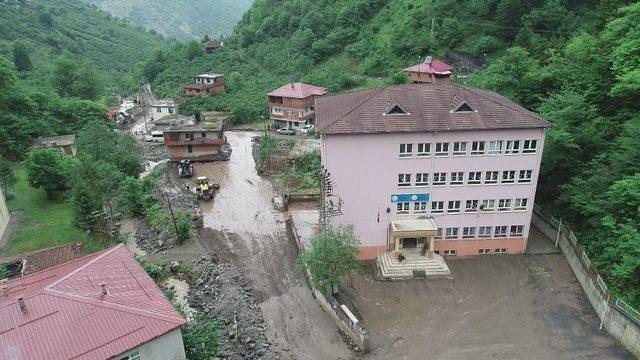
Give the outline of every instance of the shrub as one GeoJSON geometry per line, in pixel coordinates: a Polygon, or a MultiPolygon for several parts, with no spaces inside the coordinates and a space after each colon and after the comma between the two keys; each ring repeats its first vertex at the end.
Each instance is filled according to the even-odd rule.
{"type": "Polygon", "coordinates": [[[219,326],[217,320],[209,318],[205,318],[200,314],[195,314],[192,320],[187,323],[182,329],[184,346],[187,358],[191,360],[206,360],[211,359],[216,356],[219,348],[218,330],[219,326]]]}

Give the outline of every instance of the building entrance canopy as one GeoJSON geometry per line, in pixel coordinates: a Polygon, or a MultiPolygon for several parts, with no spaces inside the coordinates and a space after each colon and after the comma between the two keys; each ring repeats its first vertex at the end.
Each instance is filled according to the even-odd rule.
{"type": "Polygon", "coordinates": [[[399,251],[403,248],[408,247],[409,241],[406,245],[402,239],[413,239],[410,247],[417,247],[413,244],[420,239],[428,240],[424,243],[422,252],[423,256],[427,251],[430,258],[434,251],[434,241],[437,234],[438,228],[433,218],[426,218],[424,219],[417,219],[397,220],[390,222],[389,241],[389,250],[395,251],[399,251]]]}

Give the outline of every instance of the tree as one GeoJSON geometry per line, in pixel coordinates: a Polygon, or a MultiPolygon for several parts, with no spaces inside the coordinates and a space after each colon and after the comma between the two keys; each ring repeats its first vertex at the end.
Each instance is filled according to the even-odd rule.
{"type": "Polygon", "coordinates": [[[10,188],[18,181],[13,171],[8,162],[5,161],[0,158],[0,189],[7,197],[10,188]]]}
{"type": "Polygon", "coordinates": [[[29,52],[26,46],[23,42],[16,41],[13,45],[13,59],[15,66],[17,70],[22,72],[31,70],[32,64],[29,54],[29,52]]]}
{"type": "Polygon", "coordinates": [[[215,319],[205,318],[200,314],[196,314],[182,329],[185,352],[188,359],[195,360],[206,360],[214,358],[217,354],[219,348],[218,331],[219,325],[215,319]]]}
{"type": "Polygon", "coordinates": [[[53,18],[49,12],[50,11],[44,10],[38,16],[38,21],[43,25],[48,28],[51,28],[53,25],[53,18]]]}
{"type": "Polygon", "coordinates": [[[311,280],[314,286],[320,289],[336,289],[340,284],[342,278],[346,275],[353,271],[360,271],[362,266],[357,257],[359,253],[358,245],[359,241],[356,237],[352,226],[343,226],[335,228],[328,226],[325,230],[311,239],[310,249],[299,256],[299,263],[307,267],[311,275],[311,280]]]}
{"type": "Polygon", "coordinates": [[[30,185],[35,188],[40,188],[45,191],[49,199],[55,199],[61,196],[70,186],[69,179],[72,172],[72,165],[71,160],[65,157],[60,150],[54,149],[36,149],[31,151],[25,162],[25,166],[27,174],[27,179],[30,185]]]}
{"type": "Polygon", "coordinates": [[[75,61],[71,58],[69,54],[63,54],[56,59],[53,64],[53,69],[51,74],[52,80],[52,84],[59,95],[65,97],[72,96],[76,93],[74,88],[78,70],[75,61]]]}
{"type": "Polygon", "coordinates": [[[95,100],[99,98],[102,92],[100,82],[94,68],[88,62],[84,62],[75,75],[75,78],[72,89],[72,95],[87,100],[95,100]]]}

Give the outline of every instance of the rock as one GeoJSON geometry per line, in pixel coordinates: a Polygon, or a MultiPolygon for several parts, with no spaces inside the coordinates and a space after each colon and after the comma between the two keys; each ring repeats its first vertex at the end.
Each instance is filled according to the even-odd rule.
{"type": "Polygon", "coordinates": [[[160,248],[164,246],[165,242],[161,240],[157,240],[156,243],[158,248],[160,248]]]}
{"type": "Polygon", "coordinates": [[[174,273],[179,269],[180,265],[181,264],[177,261],[172,261],[168,263],[169,270],[170,272],[174,272],[174,273]]]}
{"type": "Polygon", "coordinates": [[[261,348],[256,351],[256,355],[261,357],[265,355],[266,354],[266,350],[261,348]]]}

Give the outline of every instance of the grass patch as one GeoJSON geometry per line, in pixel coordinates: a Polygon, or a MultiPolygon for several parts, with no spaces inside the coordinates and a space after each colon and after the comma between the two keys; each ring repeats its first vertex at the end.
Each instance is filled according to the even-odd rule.
{"type": "Polygon", "coordinates": [[[90,237],[84,237],[82,231],[74,226],[73,221],[74,214],[72,203],[63,199],[57,200],[49,200],[43,190],[33,188],[27,183],[25,168],[21,164],[17,164],[12,167],[18,180],[12,190],[14,196],[12,200],[8,201],[8,207],[10,211],[22,211],[22,215],[17,229],[7,250],[8,255],[32,251],[79,241],[83,242],[83,251],[88,253],[97,251],[108,245],[101,241],[96,241],[90,237]]]}

